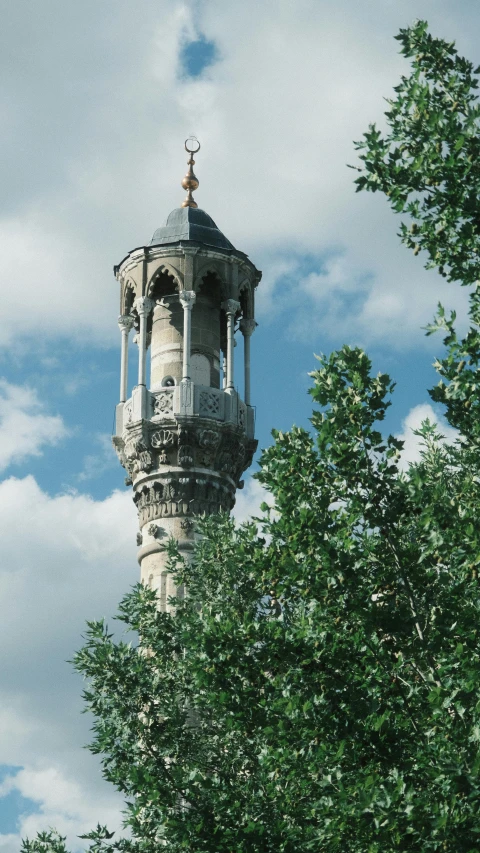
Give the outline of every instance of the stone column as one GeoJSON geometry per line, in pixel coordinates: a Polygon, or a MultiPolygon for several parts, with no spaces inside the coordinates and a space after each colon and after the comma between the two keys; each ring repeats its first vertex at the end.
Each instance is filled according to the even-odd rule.
{"type": "Polygon", "coordinates": [[[125,403],[127,396],[128,368],[128,348],[129,334],[133,324],[133,318],[129,315],[120,315],[118,319],[118,325],[121,332],[121,361],[120,384],[120,403],[125,403]]]}
{"type": "Polygon", "coordinates": [[[138,375],[138,386],[146,386],[146,354],[147,318],[154,305],[153,301],[147,297],[139,297],[135,303],[135,307],[139,315],[140,320],[140,324],[138,340],[139,352],[138,375]]]}
{"type": "Polygon", "coordinates": [[[226,378],[227,362],[225,354],[222,359],[222,390],[225,390],[226,386],[227,379],[226,378]]]}
{"type": "Polygon", "coordinates": [[[240,322],[240,329],[244,337],[244,402],[249,406],[251,402],[250,389],[250,339],[257,325],[255,319],[242,319],[240,322]]]}
{"type": "Polygon", "coordinates": [[[240,307],[240,303],[232,299],[230,299],[222,303],[222,307],[225,311],[227,316],[227,375],[226,390],[234,390],[234,347],[235,343],[234,338],[234,328],[235,316],[240,307]]]}
{"type": "Polygon", "coordinates": [[[179,298],[184,310],[184,324],[183,347],[183,358],[182,381],[190,380],[191,331],[191,313],[196,297],[195,290],[180,291],[179,298]]]}

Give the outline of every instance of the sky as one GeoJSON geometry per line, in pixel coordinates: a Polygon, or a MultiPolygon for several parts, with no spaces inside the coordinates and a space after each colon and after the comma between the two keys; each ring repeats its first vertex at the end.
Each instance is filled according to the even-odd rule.
{"type": "MultiPolygon", "coordinates": [[[[385,99],[408,67],[392,37],[416,18],[427,18],[435,35],[456,40],[459,50],[479,65],[480,9],[476,0],[257,0],[138,0],[41,0],[3,1],[0,37],[0,221],[2,321],[0,325],[0,531],[3,558],[0,565],[0,853],[18,853],[21,838],[53,825],[69,838],[72,851],[83,849],[77,836],[101,822],[115,829],[121,825],[121,799],[101,777],[98,759],[85,750],[91,721],[82,713],[81,682],[67,662],[81,645],[86,620],[112,617],[121,598],[138,579],[135,510],[110,440],[119,383],[119,293],[112,269],[132,248],[145,244],[184,196],[180,183],[186,169],[185,138],[194,133],[202,144],[194,166],[200,185],[195,197],[231,242],[264,271],[257,298],[258,327],[252,339],[252,393],[260,448],[269,446],[271,428],[308,427],[311,405],[308,390],[317,352],[329,352],[345,343],[365,347],[377,369],[389,373],[398,383],[385,428],[406,440],[406,458],[415,458],[419,448],[411,431],[427,416],[443,424],[441,411],[432,409],[427,391],[436,381],[431,361],[442,352],[441,339],[423,335],[439,301],[465,315],[465,294],[424,267],[398,243],[398,223],[383,197],[354,193],[354,174],[345,164],[357,162],[353,144],[374,120],[382,127],[385,99]]],[[[248,475],[234,512],[240,521],[255,512],[262,498],[260,486],[248,475]]],[[[131,377],[135,372],[135,353],[131,347],[131,377]]]]}

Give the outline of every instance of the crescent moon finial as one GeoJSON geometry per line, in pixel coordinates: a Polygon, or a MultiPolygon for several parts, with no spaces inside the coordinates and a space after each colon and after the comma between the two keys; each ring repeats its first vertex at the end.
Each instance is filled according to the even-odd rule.
{"type": "Polygon", "coordinates": [[[182,203],[182,207],[188,207],[197,208],[198,206],[194,199],[192,193],[199,187],[199,182],[194,173],[192,168],[195,163],[193,156],[195,154],[200,150],[200,143],[195,136],[190,136],[185,141],[185,149],[190,155],[188,162],[189,169],[182,181],[182,187],[187,190],[187,195],[185,199],[182,203]]]}
{"type": "Polygon", "coordinates": [[[194,136],[189,136],[185,141],[185,150],[189,153],[193,155],[199,151],[201,147],[200,143],[196,137],[194,136]],[[192,143],[198,147],[188,147],[187,143],[192,143]]]}

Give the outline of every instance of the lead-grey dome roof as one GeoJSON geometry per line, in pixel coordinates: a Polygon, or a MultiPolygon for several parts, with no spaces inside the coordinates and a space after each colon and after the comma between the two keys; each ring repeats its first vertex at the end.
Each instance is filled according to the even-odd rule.
{"type": "Polygon", "coordinates": [[[234,250],[234,247],[218,228],[212,218],[204,211],[198,208],[187,207],[174,209],[168,217],[164,226],[156,230],[151,241],[150,246],[174,243],[181,241],[191,241],[221,249],[234,250]]]}

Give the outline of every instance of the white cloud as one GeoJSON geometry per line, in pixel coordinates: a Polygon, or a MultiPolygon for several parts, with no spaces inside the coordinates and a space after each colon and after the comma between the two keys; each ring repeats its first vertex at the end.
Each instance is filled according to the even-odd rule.
{"type": "Polygon", "coordinates": [[[0,834],[0,850],[3,853],[18,853],[20,841],[20,836],[12,833],[6,834],[0,834]]]}
{"type": "Polygon", "coordinates": [[[258,517],[262,515],[260,508],[261,504],[265,502],[270,505],[274,505],[272,496],[257,480],[250,476],[246,479],[244,489],[237,492],[235,505],[232,514],[238,524],[251,520],[252,516],[258,517]]]}
{"type": "Polygon", "coordinates": [[[305,272],[305,260],[299,256],[291,257],[284,266],[276,260],[272,265],[273,274],[268,277],[267,293],[257,300],[262,323],[281,323],[290,339],[315,344],[321,336],[369,348],[372,344],[388,344],[389,348],[401,349],[419,345],[431,350],[438,344],[436,340],[422,336],[421,328],[432,320],[438,300],[447,306],[454,301],[457,308],[457,324],[460,332],[465,328],[468,304],[467,289],[455,289],[437,274],[429,274],[421,268],[417,260],[396,243],[395,223],[391,223],[391,234],[385,234],[376,262],[362,258],[352,239],[348,248],[308,259],[309,270],[305,272]],[[380,261],[383,265],[382,271],[377,265],[380,261]]]}
{"type": "Polygon", "coordinates": [[[84,457],[82,469],[78,475],[77,479],[81,482],[92,480],[100,476],[109,469],[114,467],[118,469],[118,461],[112,447],[112,440],[110,434],[98,434],[95,438],[95,443],[99,450],[95,453],[88,454],[84,457]]]}
{"type": "Polygon", "coordinates": [[[402,432],[395,437],[404,441],[404,446],[401,457],[401,467],[406,469],[410,463],[418,462],[420,459],[420,455],[422,447],[422,441],[420,437],[413,432],[419,429],[425,420],[429,420],[432,424],[437,426],[440,433],[444,438],[445,442],[449,443],[453,443],[457,437],[457,431],[448,424],[443,417],[437,414],[431,405],[427,403],[423,403],[411,409],[402,423],[402,432]]]}
{"type": "MultiPolygon", "coordinates": [[[[98,760],[82,748],[89,739],[89,721],[82,715],[81,680],[66,662],[81,645],[86,620],[112,616],[120,598],[139,577],[135,543],[136,515],[129,492],[116,492],[101,502],[84,495],[68,494],[51,497],[40,489],[32,476],[21,479],[10,478],[0,483],[0,537],[2,541],[2,563],[0,567],[0,644],[2,648],[2,707],[0,715],[0,764],[24,768],[3,783],[0,796],[14,790],[38,803],[39,814],[20,817],[19,835],[32,834],[51,825],[67,834],[74,849],[79,843],[76,836],[100,822],[118,825],[121,799],[100,777],[98,760]]],[[[0,846],[8,853],[19,848],[18,838],[0,836],[0,846]]]]}
{"type": "Polygon", "coordinates": [[[40,769],[24,769],[6,779],[0,790],[0,796],[15,791],[38,805],[39,811],[21,818],[21,832],[17,835],[0,836],[0,851],[2,847],[2,839],[7,850],[11,847],[18,853],[20,838],[34,838],[37,834],[53,826],[60,834],[69,837],[71,849],[83,849],[83,842],[79,842],[78,835],[87,833],[95,827],[101,814],[101,821],[114,831],[121,828],[117,798],[113,797],[108,790],[96,789],[94,798],[88,787],[78,782],[54,766],[40,769]]]}
{"type": "Polygon", "coordinates": [[[429,320],[440,291],[450,299],[451,289],[398,246],[397,223],[384,199],[353,193],[353,174],[344,164],[355,159],[353,145],[371,120],[383,121],[384,100],[407,67],[392,36],[416,16],[427,16],[435,32],[459,39],[459,49],[475,51],[480,17],[473,8],[460,13],[454,1],[406,0],[400,5],[377,0],[364,4],[319,0],[279,1],[272,16],[272,4],[211,2],[207,4],[145,0],[141,18],[127,1],[104,5],[87,1],[77,10],[49,0],[57,25],[52,33],[49,18],[28,6],[29,37],[25,38],[24,0],[9,15],[3,38],[16,46],[15,57],[6,50],[10,64],[5,97],[12,120],[4,141],[5,181],[11,181],[10,162],[22,170],[23,182],[13,182],[0,226],[3,248],[2,303],[11,320],[0,329],[0,344],[28,337],[65,335],[110,344],[116,340],[117,289],[109,270],[131,247],[144,243],[183,195],[179,184],[184,170],[183,138],[194,129],[203,144],[195,166],[200,180],[198,200],[239,248],[246,250],[268,275],[258,307],[268,310],[279,294],[272,271],[292,266],[292,257],[313,257],[323,300],[305,282],[299,299],[287,306],[298,334],[310,316],[310,329],[340,328],[343,334],[407,345],[419,339],[418,327],[429,320]],[[201,32],[216,42],[220,59],[195,81],[179,75],[179,52],[185,41],[201,32]],[[346,291],[333,272],[322,273],[322,258],[342,252],[353,291],[368,278],[362,299],[338,303],[338,293],[346,291]]]}
{"type": "Polygon", "coordinates": [[[4,380],[0,380],[0,470],[7,468],[10,464],[19,462],[30,456],[36,456],[40,455],[44,446],[54,444],[66,437],[68,433],[61,417],[43,414],[44,407],[35,390],[25,386],[15,386],[4,380]]]}
{"type": "MultiPolygon", "coordinates": [[[[421,258],[413,259],[396,238],[399,220],[390,213],[385,198],[354,194],[353,173],[344,165],[355,160],[352,140],[359,138],[371,119],[383,123],[384,100],[408,65],[400,57],[392,35],[418,15],[427,14],[434,28],[452,33],[448,3],[406,2],[400,7],[375,1],[368,8],[345,0],[334,5],[316,0],[306,0],[294,5],[280,1],[273,19],[269,6],[245,3],[238,9],[215,1],[205,9],[206,32],[218,39],[224,61],[208,74],[216,94],[216,115],[202,114],[200,122],[213,129],[208,144],[219,167],[206,187],[201,186],[208,210],[219,209],[218,220],[235,244],[247,249],[266,271],[283,259],[307,257],[322,286],[320,292],[302,286],[301,262],[287,294],[281,289],[283,275],[268,284],[269,300],[262,298],[260,284],[258,305],[264,319],[278,318],[279,309],[285,311],[284,327],[299,340],[318,338],[319,332],[338,334],[366,345],[380,341],[402,348],[423,340],[418,328],[429,321],[439,297],[451,303],[453,291],[435,273],[424,272],[421,258]],[[228,174],[232,149],[235,153],[236,186],[234,206],[229,195],[218,194],[218,175],[228,174]],[[333,270],[322,272],[323,262],[333,254],[341,254],[350,276],[339,284],[333,270]],[[223,133],[220,140],[214,130],[221,112],[223,133]]],[[[455,303],[462,303],[464,294],[455,294],[455,303]]],[[[462,29],[456,25],[452,34],[462,36],[462,29]]]]}

